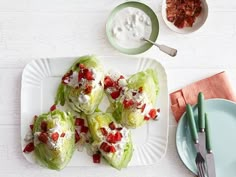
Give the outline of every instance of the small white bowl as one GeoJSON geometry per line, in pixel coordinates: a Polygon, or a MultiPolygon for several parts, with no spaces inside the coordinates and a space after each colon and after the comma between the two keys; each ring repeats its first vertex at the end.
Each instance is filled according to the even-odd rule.
{"type": "Polygon", "coordinates": [[[166,0],[163,0],[162,5],[162,16],[164,21],[169,28],[173,31],[178,33],[185,34],[191,33],[198,30],[205,22],[208,16],[208,6],[206,2],[206,0],[201,0],[202,6],[202,10],[200,14],[196,19],[192,27],[177,28],[174,24],[167,20],[166,7],[166,0]]]}

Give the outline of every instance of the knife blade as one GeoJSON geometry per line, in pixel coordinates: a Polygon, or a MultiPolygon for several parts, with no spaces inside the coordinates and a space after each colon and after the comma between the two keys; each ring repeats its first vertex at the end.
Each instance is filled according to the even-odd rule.
{"type": "Polygon", "coordinates": [[[206,154],[206,149],[205,132],[205,117],[204,113],[205,115],[204,104],[204,96],[202,92],[201,91],[198,95],[198,121],[199,129],[198,133],[199,141],[199,145],[200,151],[203,157],[204,158],[206,154]]]}
{"type": "Polygon", "coordinates": [[[208,177],[216,177],[215,166],[214,154],[213,154],[211,141],[210,136],[210,130],[208,116],[209,115],[205,114],[205,118],[206,134],[206,146],[207,152],[206,157],[207,167],[208,177]]]}

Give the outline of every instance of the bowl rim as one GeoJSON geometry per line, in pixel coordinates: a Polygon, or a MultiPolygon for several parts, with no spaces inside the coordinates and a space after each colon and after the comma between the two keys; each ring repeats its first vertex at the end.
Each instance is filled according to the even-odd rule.
{"type": "MultiPolygon", "coordinates": [[[[208,5],[206,1],[207,0],[201,0],[202,4],[205,4],[203,5],[205,12],[205,16],[202,20],[201,24],[197,27],[195,28],[191,27],[181,28],[183,29],[178,28],[172,23],[167,20],[166,15],[166,0],[163,0],[162,3],[161,10],[161,14],[164,21],[166,25],[170,30],[175,32],[179,34],[190,34],[197,31],[204,25],[207,20],[209,11],[208,5]],[[185,29],[190,29],[188,30],[185,29]],[[190,30],[191,29],[193,30],[190,30]]],[[[197,18],[199,19],[198,16],[197,18]]]]}
{"type": "Polygon", "coordinates": [[[106,35],[108,40],[113,47],[120,52],[126,54],[133,55],[140,54],[150,49],[153,45],[149,43],[145,43],[145,44],[139,47],[135,48],[128,48],[120,47],[116,42],[115,43],[111,34],[110,26],[114,16],[118,12],[122,9],[129,7],[132,7],[137,8],[141,10],[149,16],[151,20],[152,24],[155,23],[152,26],[152,30],[151,35],[149,38],[150,40],[155,41],[157,40],[159,33],[159,29],[160,27],[158,18],[156,14],[152,9],[152,8],[145,4],[140,2],[134,1],[127,1],[129,2],[125,2],[118,5],[111,11],[107,19],[106,24],[106,35]]]}

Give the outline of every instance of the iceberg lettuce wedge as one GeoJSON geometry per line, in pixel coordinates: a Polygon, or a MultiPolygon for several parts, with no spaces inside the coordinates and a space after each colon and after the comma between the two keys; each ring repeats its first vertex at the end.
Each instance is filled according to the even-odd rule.
{"type": "Polygon", "coordinates": [[[104,92],[103,89],[104,74],[102,65],[96,58],[95,56],[83,56],[78,59],[69,69],[66,74],[62,78],[61,83],[58,88],[56,97],[55,104],[59,104],[63,106],[65,104],[69,105],[71,109],[77,112],[83,112],[86,114],[92,114],[97,108],[103,97],[104,92]]]}
{"type": "Polygon", "coordinates": [[[130,131],[124,127],[123,127],[119,124],[117,124],[112,116],[113,115],[109,113],[95,112],[95,113],[89,116],[88,117],[88,123],[91,134],[94,141],[92,146],[96,146],[101,153],[102,155],[108,163],[112,166],[117,169],[121,169],[127,167],[127,166],[131,159],[133,151],[133,147],[131,139],[130,131]]]}
{"type": "Polygon", "coordinates": [[[35,153],[37,161],[42,165],[50,169],[59,170],[63,169],[68,163],[73,155],[75,143],[75,138],[74,134],[75,130],[74,124],[74,120],[71,114],[57,110],[40,115],[36,120],[34,124],[33,132],[34,138],[35,153]]]}

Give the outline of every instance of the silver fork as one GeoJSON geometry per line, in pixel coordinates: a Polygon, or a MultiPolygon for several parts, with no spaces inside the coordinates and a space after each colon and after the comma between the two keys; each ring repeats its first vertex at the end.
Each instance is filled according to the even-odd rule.
{"type": "Polygon", "coordinates": [[[188,121],[190,128],[191,135],[192,137],[193,142],[194,140],[194,145],[196,149],[197,153],[195,161],[198,169],[198,176],[201,177],[205,177],[206,171],[205,165],[205,161],[200,152],[198,136],[197,130],[193,113],[192,107],[188,104],[187,103],[186,109],[186,113],[188,121]]]}
{"type": "Polygon", "coordinates": [[[195,160],[198,170],[198,176],[201,177],[205,177],[206,171],[205,165],[205,161],[200,152],[198,152],[195,160]]]}

